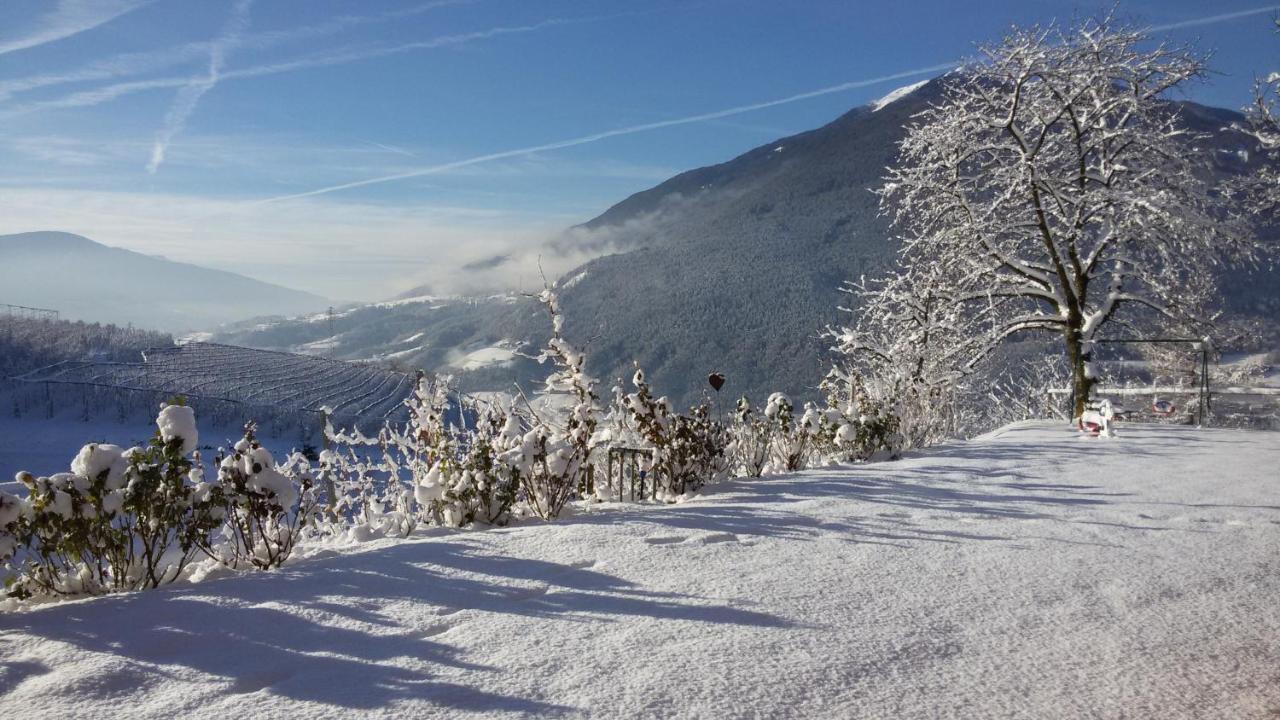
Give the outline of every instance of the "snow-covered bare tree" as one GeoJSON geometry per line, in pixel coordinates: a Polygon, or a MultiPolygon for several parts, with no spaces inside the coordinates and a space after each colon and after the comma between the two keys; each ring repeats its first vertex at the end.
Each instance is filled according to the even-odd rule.
{"type": "Polygon", "coordinates": [[[1203,75],[1204,61],[1189,49],[1149,44],[1148,37],[1103,18],[1060,29],[1015,29],[997,44],[981,48],[981,59],[945,78],[943,99],[918,116],[901,144],[899,160],[880,191],[883,208],[903,236],[900,264],[907,268],[931,267],[925,288],[953,304],[955,333],[982,338],[978,346],[966,346],[964,362],[970,367],[1002,341],[1021,332],[1040,331],[1061,335],[1071,367],[1078,415],[1094,383],[1090,363],[1094,339],[1110,321],[1137,310],[1170,319],[1183,319],[1197,309],[1183,294],[1188,279],[1205,277],[1216,262],[1253,258],[1255,241],[1226,221],[1210,188],[1197,176],[1194,143],[1165,94],[1203,75]]]}
{"type": "Polygon", "coordinates": [[[830,387],[842,385],[849,396],[868,394],[876,401],[888,405],[899,419],[906,448],[930,444],[955,434],[955,399],[958,381],[970,373],[992,343],[993,322],[971,314],[963,299],[975,293],[981,285],[964,285],[981,274],[946,271],[939,263],[919,263],[897,268],[881,280],[848,282],[840,290],[851,297],[848,305],[838,308],[852,317],[851,325],[829,328],[826,334],[838,359],[825,382],[830,387]]]}
{"type": "MultiPolygon", "coordinates": [[[[1274,158],[1280,159],[1280,87],[1280,70],[1275,70],[1255,81],[1253,102],[1245,109],[1247,124],[1243,129],[1259,143],[1262,151],[1274,158]]],[[[1280,209],[1280,177],[1273,163],[1264,163],[1256,176],[1251,178],[1246,189],[1246,200],[1252,212],[1273,214],[1280,209]]],[[[1273,21],[1280,34],[1280,17],[1273,21]]]]}

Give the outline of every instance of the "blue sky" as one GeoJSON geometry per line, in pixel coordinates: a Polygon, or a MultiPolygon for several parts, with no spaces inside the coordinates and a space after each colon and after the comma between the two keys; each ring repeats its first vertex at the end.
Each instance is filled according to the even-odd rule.
{"type": "MultiPolygon", "coordinates": [[[[1111,3],[1011,2],[852,2],[736,0],[498,0],[333,2],[324,0],[5,0],[0,9],[0,232],[64,228],[118,246],[227,269],[344,299],[382,299],[424,280],[443,292],[522,282],[520,278],[466,278],[456,269],[467,262],[501,253],[535,252],[539,242],[682,170],[718,162],[778,137],[815,127],[972,53],[975,42],[995,40],[1010,24],[1027,24],[1099,12],[1111,3]],[[814,92],[822,94],[699,120],[687,120],[814,92]]],[[[1145,1],[1121,3],[1120,13],[1212,53],[1213,78],[1190,90],[1191,99],[1228,108],[1244,105],[1254,75],[1280,66],[1280,40],[1268,26],[1280,7],[1250,2],[1145,1]]]]}

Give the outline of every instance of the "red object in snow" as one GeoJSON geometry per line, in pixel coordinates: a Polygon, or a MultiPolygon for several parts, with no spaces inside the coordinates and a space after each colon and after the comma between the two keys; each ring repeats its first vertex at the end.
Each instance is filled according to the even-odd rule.
{"type": "Polygon", "coordinates": [[[725,376],[719,372],[713,372],[708,377],[708,381],[715,391],[718,393],[725,383],[725,376]]]}
{"type": "Polygon", "coordinates": [[[1109,426],[1115,415],[1114,409],[1109,400],[1104,399],[1096,403],[1088,403],[1078,420],[1078,426],[1081,431],[1091,436],[1105,435],[1110,436],[1111,434],[1109,426]]]}
{"type": "Polygon", "coordinates": [[[1087,422],[1082,419],[1079,423],[1079,429],[1083,432],[1090,435],[1099,435],[1103,429],[1103,425],[1099,423],[1090,421],[1087,422]]]}

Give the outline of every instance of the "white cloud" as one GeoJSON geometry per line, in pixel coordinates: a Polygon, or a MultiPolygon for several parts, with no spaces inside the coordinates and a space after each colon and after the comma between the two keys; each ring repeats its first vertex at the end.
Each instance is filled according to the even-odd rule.
{"type": "Polygon", "coordinates": [[[151,2],[153,0],[59,0],[52,11],[37,18],[27,27],[18,27],[19,32],[11,36],[0,37],[0,55],[38,46],[66,38],[95,28],[151,2]]]}
{"type": "MultiPolygon", "coordinates": [[[[537,248],[573,220],[565,217],[529,217],[483,208],[417,205],[405,207],[318,200],[248,210],[241,201],[184,195],[7,187],[0,195],[0,234],[38,230],[59,230],[78,233],[102,243],[235,272],[338,299],[381,300],[418,285],[429,284],[440,293],[505,290],[536,277],[537,248]],[[500,255],[528,258],[528,267],[513,262],[496,272],[471,273],[460,270],[466,264],[500,255]]],[[[546,264],[563,269],[551,251],[544,251],[546,264]]],[[[586,258],[576,255],[573,265],[586,258]]]]}

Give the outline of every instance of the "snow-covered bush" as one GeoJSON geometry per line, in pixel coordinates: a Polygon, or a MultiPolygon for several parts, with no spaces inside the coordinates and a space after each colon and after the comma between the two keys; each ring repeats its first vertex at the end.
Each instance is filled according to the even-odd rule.
{"type": "Polygon", "coordinates": [[[466,516],[465,521],[494,525],[506,525],[520,488],[519,467],[504,460],[512,453],[523,446],[523,436],[519,419],[494,405],[487,405],[475,411],[475,427],[468,437],[468,444],[463,456],[462,477],[457,489],[458,496],[465,500],[466,516]]]}
{"type": "Polygon", "coordinates": [[[414,392],[408,402],[410,411],[410,444],[397,443],[405,459],[405,465],[409,471],[415,499],[422,514],[437,523],[455,527],[467,524],[467,486],[464,482],[462,464],[454,431],[447,425],[446,414],[449,404],[448,380],[444,377],[435,383],[428,383],[425,376],[420,376],[414,392]]]}
{"type": "Polygon", "coordinates": [[[677,496],[700,489],[704,484],[724,475],[728,467],[726,456],[727,438],[723,427],[711,418],[710,409],[705,403],[691,409],[688,415],[674,414],[666,397],[654,398],[642,370],[637,368],[632,380],[636,392],[623,396],[622,403],[641,442],[641,447],[650,451],[643,468],[653,478],[657,491],[668,496],[677,496]]]}
{"type": "Polygon", "coordinates": [[[817,417],[814,439],[816,451],[826,459],[842,462],[863,462],[882,452],[891,456],[896,455],[900,447],[899,418],[882,403],[870,398],[855,378],[842,380],[839,376],[829,374],[822,385],[827,394],[827,407],[810,409],[817,417]]]}
{"type": "Polygon", "coordinates": [[[327,502],[322,521],[328,534],[350,533],[357,538],[409,535],[420,521],[457,528],[479,523],[497,525],[507,523],[521,490],[527,429],[520,419],[498,406],[463,400],[453,391],[448,376],[430,380],[421,374],[407,404],[411,420],[403,429],[387,424],[375,438],[364,437],[358,430],[339,432],[326,422],[326,442],[333,447],[321,453],[320,477],[324,495],[334,497],[327,502]],[[448,417],[455,412],[461,424],[453,424],[448,417]]]}
{"type": "Polygon", "coordinates": [[[26,533],[24,525],[24,521],[29,512],[28,506],[24,499],[0,490],[0,567],[9,561],[23,544],[23,538],[26,533]]]}
{"type": "Polygon", "coordinates": [[[468,430],[449,427],[445,419],[449,404],[450,391],[447,377],[442,379],[429,389],[424,378],[410,402],[411,421],[419,446],[408,453],[411,468],[416,467],[414,482],[415,498],[424,513],[440,525],[462,527],[478,522],[489,524],[506,524],[520,485],[519,464],[503,459],[523,445],[523,434],[518,418],[511,416],[498,406],[470,404],[459,408],[459,414],[472,417],[473,427],[468,430]]]}
{"type": "Polygon", "coordinates": [[[331,535],[345,534],[357,540],[391,536],[406,537],[423,521],[444,522],[447,485],[454,475],[445,471],[456,463],[452,430],[445,421],[449,391],[447,377],[433,383],[420,373],[410,397],[403,402],[409,410],[409,423],[402,428],[386,423],[376,437],[366,437],[356,428],[343,432],[335,430],[327,414],[324,429],[327,448],[320,454],[318,491],[324,496],[324,512],[319,515],[321,532],[331,535]]]}
{"type": "Polygon", "coordinates": [[[733,473],[749,477],[761,477],[769,465],[771,441],[770,425],[764,417],[754,411],[747,397],[743,396],[737,402],[732,422],[728,431],[729,439],[726,452],[733,473]]]}
{"type": "Polygon", "coordinates": [[[783,393],[775,392],[769,398],[763,414],[770,432],[770,454],[769,467],[776,472],[787,472],[799,470],[807,467],[813,448],[813,436],[817,429],[817,417],[813,414],[807,414],[798,421],[794,416],[794,409],[790,398],[783,393]]]}
{"type": "Polygon", "coordinates": [[[125,450],[110,444],[88,444],[73,458],[69,472],[40,477],[20,472],[17,479],[27,488],[27,499],[0,493],[0,561],[9,561],[11,572],[4,581],[12,597],[94,594],[153,588],[180,578],[201,552],[231,567],[275,568],[286,559],[314,513],[310,463],[297,452],[280,466],[256,440],[252,422],[231,453],[216,460],[217,479],[207,482],[196,445],[198,434],[194,413],[178,401],[162,407],[156,421],[157,432],[148,445],[125,450]]]}
{"type": "Polygon", "coordinates": [[[826,408],[808,402],[797,419],[791,400],[780,392],[771,395],[763,412],[756,413],[745,396],[738,401],[733,422],[728,431],[730,441],[726,452],[734,472],[750,477],[794,471],[826,462],[857,462],[869,460],[877,453],[896,455],[900,441],[897,417],[887,408],[864,394],[852,390],[847,382],[837,382],[836,375],[829,375],[821,386],[827,393],[826,408]]]}
{"type": "Polygon", "coordinates": [[[568,395],[572,404],[564,419],[541,418],[531,407],[522,415],[497,405],[463,401],[449,388],[448,377],[430,381],[423,374],[408,401],[410,423],[402,429],[386,425],[375,439],[356,432],[339,432],[326,423],[326,441],[343,450],[326,450],[321,456],[325,493],[332,484],[334,500],[328,503],[324,522],[331,532],[351,528],[358,536],[407,535],[420,520],[456,528],[476,524],[503,525],[516,510],[546,519],[555,518],[571,498],[588,496],[592,473],[591,452],[596,443],[597,411],[593,380],[583,372],[585,356],[561,337],[563,323],[553,291],[547,290],[539,296],[552,318],[554,333],[538,360],[556,365],[546,382],[546,393],[568,395]],[[460,424],[452,424],[446,417],[456,410],[460,424]],[[370,456],[380,452],[381,463],[370,456]]]}
{"type": "Polygon", "coordinates": [[[417,457],[418,438],[411,430],[401,433],[388,424],[373,438],[366,437],[357,428],[347,432],[337,432],[326,415],[324,431],[328,447],[320,453],[316,491],[323,499],[323,511],[317,514],[317,532],[332,536],[348,534],[354,540],[365,540],[377,537],[406,537],[416,528],[420,520],[412,479],[413,459],[417,457]],[[408,481],[401,478],[402,473],[409,473],[408,481]]]}
{"type": "Polygon", "coordinates": [[[933,263],[901,264],[882,280],[847,282],[839,290],[849,296],[848,306],[838,308],[852,317],[848,326],[828,328],[827,335],[837,359],[821,385],[829,398],[835,396],[839,407],[860,396],[896,418],[901,450],[931,445],[960,434],[959,416],[967,411],[962,400],[962,385],[998,346],[988,323],[960,316],[958,297],[980,291],[980,287],[949,288],[943,283],[944,269],[933,263]]]}
{"type": "Polygon", "coordinates": [[[148,447],[123,450],[113,445],[93,444],[83,447],[71,464],[71,472],[42,477],[20,472],[17,479],[28,488],[28,500],[16,503],[6,497],[0,504],[9,509],[0,519],[15,514],[11,507],[20,508],[16,518],[2,524],[8,537],[0,540],[19,561],[15,574],[5,580],[13,596],[90,594],[151,588],[177,580],[219,523],[213,504],[187,479],[195,464],[188,454],[194,444],[194,423],[187,423],[188,413],[173,411],[177,404],[164,407],[157,419],[158,431],[148,447]]]}
{"type": "Polygon", "coordinates": [[[834,424],[834,417],[807,403],[801,416],[797,419],[791,399],[783,393],[773,393],[769,398],[763,411],[757,413],[746,396],[739,399],[728,434],[729,441],[726,450],[729,463],[735,473],[750,477],[800,470],[821,459],[822,450],[834,448],[838,429],[834,424]]]}
{"type": "Polygon", "coordinates": [[[545,420],[533,414],[519,446],[505,453],[502,459],[520,478],[521,498],[526,509],[540,518],[552,519],[558,516],[566,503],[574,496],[585,492],[592,476],[591,455],[595,445],[599,410],[594,380],[584,372],[585,355],[562,337],[564,318],[560,311],[557,294],[548,287],[538,297],[552,320],[552,334],[538,360],[542,362],[552,361],[556,369],[544,380],[547,395],[567,396],[571,405],[562,423],[545,420]]]}
{"type": "Polygon", "coordinates": [[[673,447],[681,472],[688,474],[688,478],[681,481],[688,489],[697,489],[706,483],[721,480],[728,476],[729,466],[727,452],[729,439],[725,426],[713,418],[710,405],[704,402],[691,408],[687,414],[678,416],[673,447]]]}
{"type": "Polygon", "coordinates": [[[254,423],[247,423],[243,436],[229,453],[216,459],[217,477],[214,483],[206,482],[200,467],[192,471],[198,499],[218,507],[217,517],[223,521],[219,532],[206,539],[201,548],[211,557],[232,568],[252,567],[262,569],[278,567],[289,557],[303,528],[312,520],[315,506],[311,468],[303,455],[295,454],[285,466],[277,466],[269,451],[256,440],[254,423]]]}

